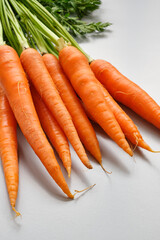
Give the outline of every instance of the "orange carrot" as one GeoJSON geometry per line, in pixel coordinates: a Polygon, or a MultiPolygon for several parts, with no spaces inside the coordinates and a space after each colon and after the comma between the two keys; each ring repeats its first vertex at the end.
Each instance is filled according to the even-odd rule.
{"type": "Polygon", "coordinates": [[[149,151],[152,151],[152,149],[146,144],[141,135],[138,129],[131,119],[123,110],[112,97],[100,82],[96,79],[97,84],[100,86],[102,90],[106,101],[108,106],[109,106],[119,124],[121,128],[127,139],[131,141],[134,145],[139,146],[149,151]]]}
{"type": "Polygon", "coordinates": [[[113,98],[122,103],[130,108],[142,117],[160,129],[160,108],[158,104],[142,89],[136,84],[134,83],[123,75],[112,65],[108,62],[104,60],[94,60],[91,64],[90,66],[96,77],[106,88],[113,97],[113,98]]]}
{"type": "Polygon", "coordinates": [[[89,152],[95,157],[100,164],[102,163],[102,159],[101,155],[98,141],[94,130],[89,120],[88,119],[79,99],[78,98],[68,79],[66,77],[62,69],[58,60],[54,55],[50,54],[45,54],[43,57],[44,62],[54,82],[65,105],[71,116],[81,141],[89,152]]]}
{"type": "Polygon", "coordinates": [[[65,193],[71,198],[73,197],[63,176],[59,165],[55,157],[53,150],[48,141],[42,129],[37,115],[35,110],[30,91],[27,78],[20,62],[20,60],[15,50],[7,45],[3,45],[5,46],[0,46],[0,80],[13,112],[20,127],[24,135],[31,146],[51,176],[56,182],[63,191],[65,193]]]}
{"type": "Polygon", "coordinates": [[[85,111],[85,112],[87,116],[92,122],[96,122],[92,115],[90,114],[85,105],[83,102],[81,102],[85,111]]]}
{"type": "Polygon", "coordinates": [[[60,51],[59,56],[60,62],[66,74],[70,80],[75,90],[78,94],[86,106],[88,110],[93,117],[96,121],[113,140],[125,151],[132,156],[132,151],[129,146],[122,131],[113,114],[107,105],[102,91],[100,87],[95,83],[95,77],[89,66],[88,60],[79,50],[72,46],[69,46],[64,48],[60,51]]]}
{"type": "Polygon", "coordinates": [[[0,153],[4,172],[7,188],[12,209],[15,211],[17,216],[20,215],[16,210],[15,208],[18,190],[19,177],[17,149],[17,124],[14,116],[7,99],[2,88],[0,86],[0,153]]]}
{"type": "Polygon", "coordinates": [[[69,145],[66,137],[64,133],[52,115],[43,102],[40,96],[32,85],[31,84],[30,88],[34,104],[39,118],[42,126],[46,134],[49,138],[52,144],[55,148],[59,155],[62,160],[63,164],[66,169],[68,173],[69,178],[70,177],[71,169],[71,159],[69,145]]]}
{"type": "Polygon", "coordinates": [[[39,52],[34,49],[30,48],[28,48],[22,52],[20,59],[23,66],[31,81],[42,98],[44,102],[48,108],[63,130],[65,134],[71,143],[73,147],[77,153],[79,157],[85,166],[89,168],[92,168],[79,137],[72,121],[71,117],[66,108],[60,96],[52,79],[47,70],[42,57],[39,53],[39,52]]]}

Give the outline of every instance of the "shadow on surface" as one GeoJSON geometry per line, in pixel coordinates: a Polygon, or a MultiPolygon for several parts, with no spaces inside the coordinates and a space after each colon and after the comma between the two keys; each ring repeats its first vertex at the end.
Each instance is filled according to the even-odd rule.
{"type": "MultiPolygon", "coordinates": [[[[111,151],[112,149],[112,147],[110,151],[109,146],[109,144],[107,147],[107,143],[101,142],[100,149],[101,147],[102,158],[103,166],[106,163],[104,159],[105,157],[107,161],[109,161],[122,171],[127,174],[130,174],[130,172],[127,168],[122,162],[123,159],[121,158],[117,158],[117,157],[115,150],[111,151]]],[[[98,135],[104,139],[106,139],[112,141],[108,136],[103,130],[101,127],[96,124],[94,124],[94,128],[98,134],[98,135]]],[[[132,159],[128,154],[128,158],[132,160],[132,159]]],[[[115,145],[115,148],[117,148],[119,147],[115,145]]]]}
{"type": "MultiPolygon", "coordinates": [[[[143,150],[137,147],[134,152],[139,158],[140,156],[140,160],[141,159],[150,165],[152,165],[150,161],[143,152],[144,151],[146,150],[143,150]]],[[[136,157],[135,158],[136,160],[136,157]]]]}
{"type": "Polygon", "coordinates": [[[24,135],[23,137],[21,132],[19,135],[20,135],[21,141],[19,141],[19,158],[22,159],[21,165],[22,163],[27,170],[28,170],[30,176],[39,183],[41,187],[47,191],[50,195],[60,200],[64,201],[68,200],[67,197],[63,196],[63,192],[62,195],[58,189],[58,187],[54,181],[51,177],[47,176],[45,172],[47,170],[43,167],[42,169],[41,166],[42,164],[38,158],[35,158],[35,156],[33,156],[34,152],[30,152],[32,151],[29,149],[29,145],[25,142],[24,135]],[[28,149],[30,153],[31,154],[26,154],[26,153],[28,149]],[[22,146],[25,146],[26,149],[24,150],[22,146]],[[35,159],[33,161],[32,159],[32,155],[35,159]]]}
{"type": "MultiPolygon", "coordinates": [[[[133,121],[138,127],[141,132],[141,128],[144,131],[148,132],[151,134],[151,138],[153,136],[157,138],[160,138],[160,130],[159,130],[154,126],[150,123],[145,120],[133,111],[127,107],[121,104],[119,104],[122,108],[130,117],[133,121]]],[[[155,150],[160,150],[160,149],[152,149],[155,150]]]]}

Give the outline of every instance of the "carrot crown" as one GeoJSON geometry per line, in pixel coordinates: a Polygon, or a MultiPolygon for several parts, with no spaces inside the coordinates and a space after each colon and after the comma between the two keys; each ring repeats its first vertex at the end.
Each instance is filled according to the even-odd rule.
{"type": "Polygon", "coordinates": [[[66,46],[71,45],[75,46],[78,49],[86,56],[90,63],[93,59],[89,55],[85,53],[79,45],[63,26],[58,22],[54,16],[47,11],[45,7],[44,7],[36,0],[1,0],[0,3],[2,20],[2,24],[4,28],[4,31],[9,41],[11,46],[16,49],[19,54],[26,48],[30,46],[34,48],[39,49],[42,54],[48,52],[53,54],[58,58],[58,51],[59,51],[66,46]],[[20,24],[15,16],[13,11],[11,5],[21,18],[20,24]],[[26,35],[23,35],[25,31],[26,35]]]}
{"type": "MultiPolygon", "coordinates": [[[[85,53],[75,40],[61,24],[55,19],[53,15],[48,12],[37,0],[23,0],[19,1],[11,0],[10,1],[12,5],[18,13],[21,18],[22,21],[26,24],[24,20],[24,14],[26,20],[26,17],[29,18],[41,35],[46,39],[51,41],[56,45],[57,49],[58,50],[62,50],[60,49],[69,43],[74,46],[78,49],[87,57],[89,62],[93,60],[89,55],[85,53]],[[36,17],[33,13],[33,10],[36,15],[36,17]],[[64,41],[61,40],[63,37],[64,41]]],[[[55,49],[50,45],[47,40],[47,45],[49,45],[49,49],[51,48],[56,53],[55,49]]],[[[32,30],[30,27],[30,31],[33,31],[33,27],[32,30]]]]}

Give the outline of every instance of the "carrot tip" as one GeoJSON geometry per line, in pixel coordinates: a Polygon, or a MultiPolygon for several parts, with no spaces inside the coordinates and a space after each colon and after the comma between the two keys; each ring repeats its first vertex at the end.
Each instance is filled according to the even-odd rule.
{"type": "MultiPolygon", "coordinates": [[[[147,143],[143,141],[142,145],[143,143],[142,147],[147,150],[153,153],[160,153],[160,151],[156,151],[152,150],[152,149],[147,143]]],[[[140,144],[140,146],[141,146],[141,145],[140,144]]]]}
{"type": "Polygon", "coordinates": [[[139,146],[145,149],[146,150],[147,150],[153,153],[160,153],[160,151],[156,151],[152,150],[152,149],[149,145],[144,142],[143,146],[142,144],[140,145],[139,146]]]}
{"type": "Polygon", "coordinates": [[[67,196],[71,199],[74,199],[74,194],[71,194],[71,193],[67,196]]]}
{"type": "Polygon", "coordinates": [[[150,152],[155,153],[160,153],[160,151],[155,151],[151,149],[150,152]]]}
{"type": "Polygon", "coordinates": [[[87,191],[93,188],[96,184],[94,184],[84,189],[79,191],[80,190],[73,190],[76,192],[73,194],[74,198],[76,194],[81,193],[85,191],[87,191]]]}
{"type": "Polygon", "coordinates": [[[110,172],[106,170],[102,164],[101,162],[100,165],[104,171],[105,172],[109,174],[112,174],[112,171],[110,172]]]}
{"type": "Polygon", "coordinates": [[[134,147],[134,150],[132,146],[131,145],[129,149],[127,149],[126,153],[127,153],[132,157],[133,157],[135,149],[136,149],[137,145],[134,147]]]}
{"type": "Polygon", "coordinates": [[[149,151],[153,153],[160,153],[160,151],[156,151],[152,150],[152,148],[143,140],[141,140],[137,142],[137,146],[142,147],[144,149],[149,151]]]}
{"type": "Polygon", "coordinates": [[[89,169],[93,169],[93,166],[89,163],[85,165],[87,166],[86,167],[89,169]]]}
{"type": "Polygon", "coordinates": [[[149,145],[142,139],[139,139],[136,135],[135,133],[136,145],[137,146],[138,146],[142,148],[151,152],[160,152],[160,151],[153,151],[149,145]]]}
{"type": "Polygon", "coordinates": [[[16,217],[21,216],[21,214],[14,208],[16,207],[12,207],[12,209],[16,214],[15,218],[16,217]]]}
{"type": "Polygon", "coordinates": [[[132,143],[131,145],[129,142],[129,146],[131,147],[127,148],[128,149],[124,151],[127,153],[132,157],[133,157],[135,149],[136,149],[137,145],[137,143],[133,149],[132,143]]]}

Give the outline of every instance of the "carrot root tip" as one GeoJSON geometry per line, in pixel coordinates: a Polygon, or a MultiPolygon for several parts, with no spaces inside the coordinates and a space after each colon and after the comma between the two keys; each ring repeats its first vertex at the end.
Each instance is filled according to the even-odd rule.
{"type": "Polygon", "coordinates": [[[74,194],[69,193],[71,194],[67,196],[69,197],[69,198],[73,200],[74,198],[74,194]]]}
{"type": "Polygon", "coordinates": [[[12,207],[12,209],[16,214],[15,218],[16,217],[21,216],[21,214],[14,208],[16,207],[12,207]]]}
{"type": "MultiPolygon", "coordinates": [[[[152,150],[152,149],[144,140],[138,141],[140,140],[136,139],[137,143],[137,145],[141,147],[146,150],[147,150],[153,153],[160,153],[160,151],[156,151],[152,150]]],[[[136,136],[135,135],[135,137],[136,137],[136,136]]]]}
{"type": "Polygon", "coordinates": [[[112,171],[110,172],[106,170],[102,164],[102,162],[100,165],[104,171],[105,172],[108,174],[112,174],[112,171]]]}
{"type": "Polygon", "coordinates": [[[132,158],[134,155],[135,148],[137,147],[137,146],[132,150],[134,151],[130,150],[128,153],[132,158]]]}
{"type": "Polygon", "coordinates": [[[85,166],[89,169],[93,169],[93,166],[89,163],[85,166]]]}
{"type": "Polygon", "coordinates": [[[155,151],[151,149],[150,152],[155,153],[160,153],[160,151],[155,151]]]}
{"type": "Polygon", "coordinates": [[[94,184],[84,189],[79,191],[80,190],[74,190],[75,193],[73,195],[75,198],[75,194],[76,195],[79,193],[83,193],[81,192],[87,191],[93,188],[96,184],[94,184]]]}

